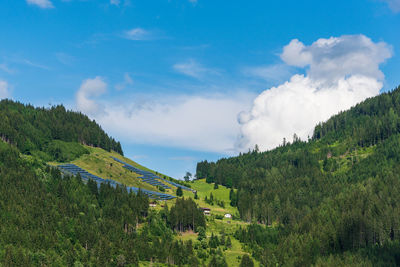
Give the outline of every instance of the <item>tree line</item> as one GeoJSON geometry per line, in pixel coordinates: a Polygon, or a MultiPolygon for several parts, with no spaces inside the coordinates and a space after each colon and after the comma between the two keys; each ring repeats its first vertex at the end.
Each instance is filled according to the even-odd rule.
{"type": "Polygon", "coordinates": [[[183,265],[198,266],[200,259],[191,241],[180,241],[175,238],[175,230],[195,230],[200,227],[205,228],[204,216],[192,199],[178,199],[164,217],[163,212],[149,211],[149,198],[140,191],[136,194],[127,191],[126,187],[117,185],[115,188],[108,184],[99,185],[90,179],[86,184],[79,176],[74,177],[62,175],[58,169],[44,165],[41,161],[33,157],[20,157],[20,151],[15,147],[0,141],[0,265],[5,266],[138,266],[139,261],[158,262],[182,266],[183,265]]]}
{"type": "Polygon", "coordinates": [[[251,226],[237,232],[237,238],[252,251],[254,256],[265,266],[281,265],[294,266],[305,266],[324,263],[329,266],[350,265],[371,266],[395,266],[400,264],[400,175],[400,87],[392,91],[367,100],[346,111],[334,116],[326,122],[316,126],[313,137],[306,141],[295,138],[292,143],[284,141],[279,147],[270,151],[260,152],[256,149],[235,157],[221,159],[216,162],[199,162],[197,166],[196,177],[205,178],[207,182],[220,184],[238,189],[233,199],[238,208],[241,218],[246,221],[263,224],[264,226],[251,226]]]}
{"type": "MultiPolygon", "coordinates": [[[[35,153],[39,156],[45,154],[53,159],[58,159],[56,153],[61,153],[65,146],[70,146],[72,142],[103,148],[108,151],[113,150],[123,155],[121,144],[111,137],[108,136],[103,130],[94,120],[90,120],[87,116],[81,113],[66,110],[64,106],[59,105],[48,108],[36,108],[31,105],[25,105],[8,99],[0,101],[0,138],[4,141],[15,145],[22,153],[27,154],[35,153]],[[63,142],[68,142],[68,144],[63,146],[63,142]]],[[[67,154],[71,154],[70,150],[67,154]]],[[[77,153],[82,155],[82,152],[77,153]]]]}

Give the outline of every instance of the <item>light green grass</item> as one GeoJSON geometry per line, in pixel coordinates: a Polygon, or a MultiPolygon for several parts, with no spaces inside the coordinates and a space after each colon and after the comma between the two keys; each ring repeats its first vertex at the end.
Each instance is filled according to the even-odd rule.
{"type": "MultiPolygon", "coordinates": [[[[238,214],[237,208],[230,206],[229,194],[230,189],[220,185],[218,189],[214,189],[214,184],[207,184],[204,178],[200,180],[196,180],[190,183],[191,187],[196,190],[199,198],[196,202],[200,207],[207,207],[211,209],[211,216],[207,216],[207,229],[206,233],[208,237],[213,233],[219,236],[222,230],[231,238],[232,244],[232,248],[228,249],[223,252],[229,266],[238,266],[240,263],[240,259],[246,252],[242,250],[240,242],[233,237],[234,232],[240,227],[248,224],[239,220],[225,219],[221,220],[215,219],[215,215],[222,215],[229,213],[233,215],[238,214]],[[214,197],[214,205],[207,204],[204,200],[206,196],[209,197],[211,192],[214,197]],[[225,208],[220,207],[216,203],[217,199],[225,202],[225,208]]],[[[157,188],[141,181],[136,173],[130,171],[122,167],[123,165],[112,159],[111,156],[115,157],[131,165],[140,169],[150,171],[164,178],[164,176],[114,152],[108,152],[100,148],[85,146],[90,152],[71,162],[93,174],[106,179],[111,179],[126,185],[142,188],[155,191],[159,191],[157,188]]],[[[183,240],[191,240],[197,243],[197,233],[188,232],[186,233],[178,234],[176,238],[183,240]]],[[[175,204],[175,199],[167,201],[157,201],[158,205],[154,208],[150,208],[158,211],[162,209],[161,205],[167,205],[170,207],[175,204]]],[[[165,264],[144,262],[140,262],[138,266],[168,266],[165,264]]],[[[184,197],[194,198],[194,193],[184,190],[184,197]]],[[[176,186],[166,191],[167,194],[176,195],[176,186]]],[[[62,163],[56,162],[49,162],[50,165],[57,165],[62,163]]],[[[210,261],[212,257],[209,257],[206,263],[210,261]]],[[[260,266],[256,261],[256,266],[260,266]]]]}
{"type": "Polygon", "coordinates": [[[158,172],[150,169],[144,166],[143,166],[136,162],[130,159],[120,155],[120,154],[114,152],[112,156],[121,160],[139,169],[151,172],[161,177],[161,178],[168,179],[177,180],[173,178],[164,174],[158,172]]]}
{"type": "MultiPolygon", "coordinates": [[[[155,191],[159,191],[157,187],[153,186],[141,181],[138,177],[139,175],[126,169],[121,166],[124,166],[111,158],[111,156],[119,158],[124,161],[131,164],[135,163],[113,151],[109,152],[104,150],[100,148],[85,146],[90,152],[90,154],[85,154],[71,162],[76,165],[87,171],[104,179],[111,179],[121,183],[128,186],[133,186],[149,190],[155,191]]],[[[49,165],[57,165],[61,163],[55,162],[50,162],[49,165]]],[[[172,190],[168,190],[164,193],[172,193],[172,190]]]]}
{"type": "MultiPolygon", "coordinates": [[[[207,229],[206,234],[208,238],[213,234],[221,237],[221,232],[224,231],[226,235],[230,237],[232,245],[232,247],[227,249],[223,253],[227,262],[228,266],[239,266],[241,258],[244,254],[249,254],[250,258],[251,256],[248,252],[244,251],[240,242],[236,239],[233,236],[236,231],[240,227],[244,227],[248,225],[248,223],[241,221],[232,221],[229,223],[225,220],[212,219],[212,217],[207,217],[207,229]]],[[[191,240],[195,243],[200,241],[197,240],[197,233],[189,232],[177,234],[177,238],[184,241],[191,240]]],[[[206,262],[207,265],[212,258],[213,257],[209,257],[206,262]]],[[[255,266],[259,266],[259,264],[254,258],[255,266]]],[[[225,246],[221,246],[222,249],[225,246]]]]}
{"type": "MultiPolygon", "coordinates": [[[[363,148],[359,148],[355,150],[350,152],[348,151],[345,153],[341,155],[337,156],[332,156],[332,160],[333,158],[338,166],[338,168],[331,174],[339,174],[348,172],[352,167],[353,165],[353,160],[358,161],[364,159],[373,154],[376,148],[375,144],[374,146],[365,147],[363,148]]],[[[323,167],[323,160],[319,161],[321,171],[324,172],[323,167]]]]}
{"type": "MultiPolygon", "coordinates": [[[[199,205],[201,207],[211,208],[211,214],[218,215],[223,215],[229,213],[233,215],[237,215],[238,211],[236,207],[230,206],[229,194],[230,190],[224,186],[220,185],[218,189],[214,189],[214,184],[209,184],[205,182],[205,179],[198,179],[190,183],[192,189],[197,190],[197,194],[199,199],[195,200],[199,205]],[[205,202],[205,197],[210,198],[210,193],[212,193],[214,198],[214,205],[211,205],[205,202]],[[224,201],[225,207],[223,208],[217,205],[216,200],[224,201]]],[[[184,197],[194,197],[193,193],[184,190],[184,197]]]]}

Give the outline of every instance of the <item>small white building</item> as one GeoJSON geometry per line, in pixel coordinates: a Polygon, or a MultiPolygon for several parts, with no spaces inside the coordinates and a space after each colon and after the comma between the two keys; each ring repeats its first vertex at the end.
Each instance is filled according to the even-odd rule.
{"type": "Polygon", "coordinates": [[[153,202],[154,203],[149,203],[149,206],[152,207],[156,207],[157,205],[157,204],[153,202]]]}
{"type": "Polygon", "coordinates": [[[223,216],[226,218],[231,219],[232,217],[232,215],[228,213],[223,216]]]}

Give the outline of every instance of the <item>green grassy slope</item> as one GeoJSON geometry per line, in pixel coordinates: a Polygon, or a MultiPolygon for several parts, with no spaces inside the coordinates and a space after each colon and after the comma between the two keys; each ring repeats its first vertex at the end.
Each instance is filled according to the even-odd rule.
{"type": "MultiPolygon", "coordinates": [[[[141,176],[122,167],[123,165],[112,159],[111,156],[116,157],[138,168],[150,171],[150,170],[136,163],[129,159],[124,157],[117,153],[113,151],[109,152],[102,149],[101,148],[85,146],[85,148],[89,150],[90,154],[85,154],[78,158],[70,162],[84,169],[93,174],[106,179],[111,179],[126,185],[129,186],[133,186],[154,191],[159,191],[158,188],[151,185],[143,182],[137,177],[141,176]]],[[[166,194],[173,194],[176,190],[166,190],[166,194]]],[[[50,165],[57,165],[62,163],[56,162],[49,162],[50,165]]]]}
{"type": "MultiPolygon", "coordinates": [[[[190,183],[192,189],[197,190],[198,198],[196,201],[200,207],[205,207],[211,209],[211,213],[215,215],[223,215],[227,213],[234,215],[238,214],[237,208],[230,206],[230,202],[229,195],[230,189],[224,186],[220,185],[218,189],[214,189],[214,184],[210,184],[206,183],[205,179],[198,179],[190,183]],[[205,197],[210,198],[211,192],[214,198],[214,205],[211,205],[205,202],[205,197]],[[224,207],[218,206],[216,200],[223,201],[224,203],[224,207]]],[[[184,196],[193,197],[193,193],[184,190],[184,196]]]]}
{"type": "MultiPolygon", "coordinates": [[[[251,254],[244,250],[240,242],[233,236],[236,230],[249,224],[242,221],[234,220],[229,223],[225,220],[221,220],[215,219],[208,217],[207,224],[207,229],[206,234],[208,238],[213,234],[217,236],[221,239],[222,233],[225,233],[225,236],[231,238],[232,247],[222,251],[228,265],[229,266],[239,266],[241,258],[244,254],[248,254],[251,258],[251,254]]],[[[186,241],[187,240],[192,240],[195,244],[197,241],[197,234],[192,232],[186,232],[178,235],[178,239],[186,241]]],[[[258,261],[253,258],[255,266],[260,266],[258,261]]],[[[207,265],[210,261],[211,257],[209,257],[206,262],[207,265]]]]}
{"type": "MultiPolygon", "coordinates": [[[[70,162],[84,169],[93,174],[106,179],[111,179],[126,185],[129,186],[133,186],[159,192],[160,190],[156,187],[143,182],[137,177],[141,176],[122,167],[123,165],[112,159],[111,157],[115,157],[133,166],[143,170],[149,171],[160,176],[161,178],[170,179],[176,182],[176,180],[168,176],[145,167],[132,160],[121,155],[113,151],[109,152],[97,147],[84,146],[91,153],[81,155],[80,157],[70,162]]],[[[189,183],[192,188],[198,191],[199,199],[195,201],[202,207],[207,207],[211,209],[213,214],[223,215],[226,213],[237,214],[237,209],[229,205],[229,189],[220,185],[218,189],[213,189],[213,184],[207,184],[204,179],[200,180],[196,180],[189,183]],[[225,204],[225,208],[220,207],[216,203],[213,205],[206,204],[204,200],[206,196],[209,197],[211,192],[214,196],[215,200],[223,201],[225,204]]],[[[164,193],[170,194],[176,196],[176,190],[177,188],[167,183],[172,189],[167,189],[164,193]]],[[[194,193],[184,190],[184,197],[194,197],[194,193]]],[[[66,163],[54,162],[49,162],[47,163],[53,166],[66,163]]]]}
{"type": "MultiPolygon", "coordinates": [[[[189,183],[192,188],[196,190],[199,198],[195,200],[199,207],[206,207],[211,209],[211,216],[207,216],[207,236],[216,235],[220,236],[223,231],[231,238],[232,243],[232,247],[222,252],[229,266],[238,266],[243,255],[247,253],[243,249],[239,241],[233,237],[233,233],[240,227],[247,225],[245,222],[225,218],[216,220],[215,216],[222,216],[227,213],[237,216],[238,212],[237,208],[230,206],[229,194],[230,189],[220,185],[218,189],[214,189],[214,184],[207,184],[204,178],[189,183]],[[205,197],[209,198],[211,193],[214,195],[214,205],[205,202],[205,197]],[[217,201],[224,201],[224,207],[217,205],[217,201]]],[[[131,165],[144,170],[150,171],[164,178],[169,178],[169,177],[147,168],[113,151],[108,152],[100,148],[84,146],[91,153],[85,154],[70,162],[96,175],[105,179],[111,179],[126,185],[138,187],[159,192],[157,188],[141,181],[136,173],[129,171],[121,166],[124,166],[112,159],[111,156],[115,157],[131,165]]],[[[197,241],[197,234],[192,232],[177,235],[177,239],[186,240],[191,239],[195,244],[197,241]]],[[[171,186],[165,193],[176,196],[176,187],[171,186]]],[[[194,192],[184,191],[184,197],[194,197],[194,192]]],[[[176,200],[168,200],[165,204],[172,206],[176,200]]],[[[160,201],[158,205],[153,209],[157,211],[162,209],[160,201]]],[[[141,262],[139,266],[149,266],[149,262],[141,262]]],[[[50,165],[57,165],[62,163],[56,162],[49,162],[50,165]]],[[[210,256],[207,261],[212,260],[210,256]]],[[[255,266],[260,266],[257,262],[255,266]]],[[[163,266],[162,264],[156,266],[163,266]]]]}

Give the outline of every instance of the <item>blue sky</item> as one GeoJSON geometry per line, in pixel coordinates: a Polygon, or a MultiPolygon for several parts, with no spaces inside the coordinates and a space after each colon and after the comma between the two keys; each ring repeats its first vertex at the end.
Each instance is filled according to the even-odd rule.
{"type": "Polygon", "coordinates": [[[164,0],[155,1],[113,0],[8,0],[0,2],[0,96],[40,106],[63,103],[68,108],[84,112],[101,124],[103,128],[121,142],[126,155],[147,166],[179,178],[187,171],[194,172],[196,162],[204,159],[213,160],[247,150],[257,143],[265,150],[276,146],[278,141],[296,132],[304,139],[314,124],[379,92],[389,90],[400,84],[400,12],[400,0],[330,1],[258,1],[164,0]]]}

